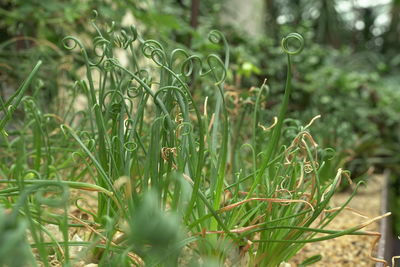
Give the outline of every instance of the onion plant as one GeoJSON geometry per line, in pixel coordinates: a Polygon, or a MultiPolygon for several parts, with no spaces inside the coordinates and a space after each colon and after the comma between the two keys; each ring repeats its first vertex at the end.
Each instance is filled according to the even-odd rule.
{"type": "MultiPolygon", "coordinates": [[[[285,118],[291,95],[292,57],[301,52],[305,44],[301,35],[293,33],[282,39],[282,48],[288,59],[287,78],[280,110],[275,122],[269,128],[260,114],[261,104],[267,97],[269,89],[266,84],[254,89],[255,101],[236,125],[230,114],[225,89],[225,82],[229,66],[229,46],[224,36],[219,31],[212,31],[209,37],[210,41],[221,46],[223,56],[194,54],[187,50],[166,48],[155,40],[145,40],[134,27],[118,30],[114,24],[107,30],[102,30],[93,19],[92,24],[97,35],[88,46],[74,36],[68,36],[62,41],[66,49],[79,52],[74,55],[85,63],[85,78],[75,82],[70,91],[71,95],[64,111],[57,114],[42,114],[33,97],[21,97],[28,82],[18,90],[14,99],[1,102],[7,116],[1,121],[2,129],[10,116],[7,107],[22,100],[26,114],[22,126],[11,136],[4,136],[1,145],[6,153],[0,164],[1,187],[0,192],[2,205],[12,210],[13,221],[22,216],[27,221],[33,247],[39,260],[47,267],[51,255],[68,267],[79,261],[97,262],[102,266],[120,266],[143,265],[156,266],[199,265],[209,260],[220,265],[241,261],[250,266],[277,266],[293,257],[305,243],[325,240],[344,235],[380,235],[360,230],[381,217],[372,219],[363,224],[342,230],[326,230],[327,225],[344,209],[352,197],[341,207],[330,207],[329,202],[338,186],[347,173],[340,169],[332,174],[323,168],[325,162],[320,159],[318,146],[309,131],[311,125],[295,128],[296,134],[292,139],[287,137],[288,123],[285,118]],[[87,107],[80,111],[74,110],[73,105],[79,95],[87,98],[87,107]],[[129,66],[123,66],[117,59],[116,50],[124,50],[129,60],[129,66]],[[77,228],[89,233],[80,241],[72,240],[72,234],[77,228]],[[46,228],[50,224],[58,225],[62,240],[46,228]],[[202,99],[199,90],[213,88],[215,92],[202,99]],[[96,192],[96,204],[83,206],[80,201],[91,199],[96,192]],[[86,217],[77,217],[71,212],[75,207],[86,217]],[[71,256],[71,247],[80,247],[80,253],[71,256]]],[[[308,264],[320,259],[318,255],[302,264],[308,264]]],[[[21,237],[15,234],[15,243],[21,237]]]]}

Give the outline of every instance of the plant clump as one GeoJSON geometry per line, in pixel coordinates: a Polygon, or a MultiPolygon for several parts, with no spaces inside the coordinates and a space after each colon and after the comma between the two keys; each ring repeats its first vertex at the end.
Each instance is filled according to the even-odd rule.
{"type": "MultiPolygon", "coordinates": [[[[305,127],[292,123],[286,117],[292,91],[292,59],[304,49],[304,39],[299,33],[291,33],[282,39],[282,48],[287,57],[287,78],[281,103],[275,122],[269,127],[259,127],[268,124],[261,115],[262,103],[267,99],[270,89],[266,83],[252,91],[248,112],[242,115],[242,124],[235,124],[228,107],[232,105],[226,91],[226,79],[229,73],[229,45],[221,31],[211,31],[209,41],[221,48],[222,57],[216,54],[198,55],[180,48],[170,50],[154,39],[145,40],[134,27],[119,29],[113,24],[106,30],[99,29],[93,18],[92,23],[97,35],[88,49],[77,37],[68,36],[63,39],[64,46],[85,66],[85,77],[76,81],[70,88],[70,98],[66,109],[57,114],[40,112],[34,97],[21,97],[31,78],[19,89],[15,98],[1,103],[6,116],[0,122],[2,132],[11,115],[7,111],[15,108],[21,101],[25,112],[23,126],[7,136],[3,134],[1,146],[7,151],[0,164],[2,205],[12,209],[14,216],[24,218],[34,239],[32,244],[38,251],[37,258],[47,267],[50,254],[67,266],[72,266],[78,261],[95,262],[104,266],[174,266],[183,261],[207,265],[206,260],[220,265],[245,260],[248,266],[277,266],[293,257],[306,243],[325,240],[345,235],[380,235],[361,230],[367,225],[390,214],[374,218],[348,229],[328,231],[327,225],[345,209],[354,193],[342,207],[330,207],[330,200],[341,183],[349,174],[343,170],[327,171],[320,148],[310,132],[312,121],[305,127]],[[78,96],[86,97],[88,105],[84,110],[76,111],[71,107],[78,96]],[[125,49],[130,65],[123,67],[116,57],[116,50],[125,49]],[[64,239],[58,240],[45,227],[50,224],[57,225],[64,239]],[[77,192],[93,205],[80,206],[78,197],[68,194],[69,190],[77,192]],[[72,241],[72,233],[83,230],[80,241],[72,241]],[[72,246],[80,246],[80,254],[71,256],[72,246]],[[78,217],[70,213],[72,209],[85,216],[78,217]],[[202,89],[210,94],[202,99],[202,89]],[[50,242],[45,241],[44,235],[50,236],[50,242]],[[321,232],[324,237],[314,237],[321,232]]],[[[317,256],[304,261],[303,266],[317,261],[321,257],[317,256]]],[[[20,242],[22,237],[18,235],[12,240],[20,242]]],[[[371,256],[372,261],[386,262],[371,256]]]]}

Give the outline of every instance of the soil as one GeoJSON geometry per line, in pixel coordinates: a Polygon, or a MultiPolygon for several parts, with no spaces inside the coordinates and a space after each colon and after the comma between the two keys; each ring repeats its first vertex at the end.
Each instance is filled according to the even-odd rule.
{"type": "MultiPolygon", "coordinates": [[[[320,254],[322,256],[322,260],[310,266],[337,266],[356,267],[366,266],[370,267],[375,266],[375,262],[371,260],[369,256],[372,250],[375,257],[378,246],[372,247],[375,236],[343,236],[338,238],[330,240],[314,243],[309,243],[289,262],[292,267],[296,266],[304,260],[312,256],[320,254]]],[[[370,178],[365,186],[361,186],[357,193],[348,206],[356,210],[369,218],[365,218],[349,210],[345,210],[334,219],[326,229],[346,229],[362,223],[370,219],[380,215],[381,197],[381,192],[384,182],[384,176],[380,175],[375,175],[370,178]]],[[[351,191],[338,193],[333,197],[332,206],[339,206],[347,200],[351,193],[351,191]]],[[[375,222],[363,229],[373,232],[379,231],[379,222],[375,222]]]]}

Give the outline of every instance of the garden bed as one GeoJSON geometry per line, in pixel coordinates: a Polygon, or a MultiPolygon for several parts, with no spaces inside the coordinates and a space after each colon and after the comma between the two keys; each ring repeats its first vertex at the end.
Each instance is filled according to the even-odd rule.
{"type": "MultiPolygon", "coordinates": [[[[325,45],[318,49],[304,47],[311,37],[292,32],[282,39],[281,50],[269,43],[259,43],[268,48],[269,53],[252,52],[258,57],[277,59],[276,67],[259,70],[250,59],[231,50],[223,33],[217,30],[211,30],[205,43],[196,44],[196,36],[186,36],[194,46],[178,48],[174,40],[170,42],[148,39],[134,27],[106,26],[94,10],[90,23],[93,29],[84,40],[68,35],[62,42],[65,53],[72,57],[59,79],[65,79],[65,94],[59,100],[41,93],[48,85],[45,80],[53,75],[45,69],[57,66],[44,59],[39,61],[21,86],[9,97],[0,96],[0,146],[5,152],[0,162],[0,240],[4,241],[0,251],[0,266],[42,265],[46,267],[57,266],[261,266],[265,267],[290,266],[371,266],[389,253],[388,244],[390,227],[386,211],[387,182],[382,175],[373,176],[355,195],[355,186],[333,197],[349,172],[340,168],[344,166],[353,174],[369,165],[370,159],[381,156],[381,145],[386,158],[384,126],[379,125],[380,119],[397,121],[396,112],[374,112],[387,105],[374,90],[378,77],[370,79],[369,72],[355,73],[353,61],[336,67],[337,56],[327,58],[325,45]],[[130,64],[118,59],[121,50],[125,51],[130,64]],[[279,83],[285,84],[283,93],[274,89],[279,83]],[[286,75],[284,61],[280,54],[287,55],[286,75]],[[85,99],[83,108],[76,108],[81,99],[85,99]],[[319,124],[311,125],[320,117],[324,117],[319,124]],[[261,85],[260,76],[269,78],[261,85]],[[254,74],[258,76],[241,83],[254,74]],[[330,239],[325,242],[305,244],[330,239]],[[321,87],[330,90],[314,90],[321,87]]],[[[346,63],[351,54],[344,54],[342,58],[346,63]]],[[[57,83],[55,93],[64,88],[57,83]]]]}

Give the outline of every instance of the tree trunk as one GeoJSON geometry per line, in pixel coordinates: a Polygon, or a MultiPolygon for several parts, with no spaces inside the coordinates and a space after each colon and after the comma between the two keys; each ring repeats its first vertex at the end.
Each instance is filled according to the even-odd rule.
{"type": "Polygon", "coordinates": [[[332,45],[334,47],[339,47],[344,33],[344,28],[342,27],[342,23],[338,13],[335,7],[336,4],[334,0],[321,0],[320,16],[317,21],[317,35],[316,37],[319,42],[332,45]]]}
{"type": "Polygon", "coordinates": [[[198,20],[200,8],[200,0],[192,0],[191,7],[191,20],[190,24],[195,30],[198,26],[198,20]]]}
{"type": "Polygon", "coordinates": [[[266,26],[265,28],[267,33],[272,37],[276,39],[278,38],[279,34],[278,30],[279,30],[277,22],[277,18],[279,15],[279,11],[274,2],[274,0],[265,0],[265,5],[264,3],[266,14],[266,18],[265,20],[266,26]]]}
{"type": "Polygon", "coordinates": [[[398,49],[400,42],[400,0],[393,0],[390,14],[391,18],[390,23],[389,30],[386,32],[384,40],[384,52],[386,52],[394,48],[394,49],[398,49]]]}

